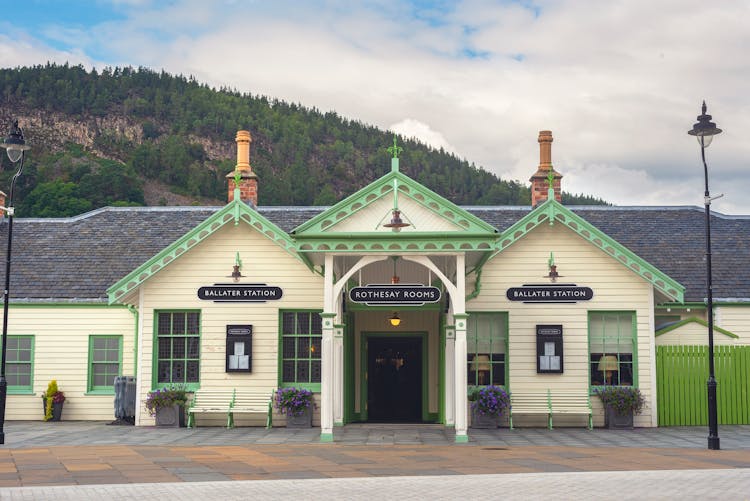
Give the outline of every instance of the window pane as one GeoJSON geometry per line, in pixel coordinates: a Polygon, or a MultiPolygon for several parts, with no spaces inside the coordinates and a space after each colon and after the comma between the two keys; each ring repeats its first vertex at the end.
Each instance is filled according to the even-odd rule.
{"type": "Polygon", "coordinates": [[[311,333],[321,335],[322,333],[322,319],[321,315],[317,313],[313,313],[311,318],[312,324],[311,333]]]}
{"type": "Polygon", "coordinates": [[[297,372],[296,376],[297,382],[309,382],[309,363],[307,360],[297,361],[297,372]]]}
{"type": "Polygon", "coordinates": [[[187,355],[185,355],[189,358],[200,358],[200,337],[191,337],[187,339],[187,355]]]}
{"type": "Polygon", "coordinates": [[[172,343],[172,356],[175,358],[185,358],[185,338],[173,338],[172,343]]]}
{"type": "Polygon", "coordinates": [[[17,338],[17,348],[21,350],[31,350],[32,338],[30,337],[20,337],[22,338],[17,338]]]}
{"type": "Polygon", "coordinates": [[[295,314],[292,312],[284,312],[282,315],[282,334],[291,334],[295,333],[295,314]]]}
{"type": "Polygon", "coordinates": [[[321,361],[311,361],[311,375],[310,382],[317,383],[321,382],[321,361]]]}
{"type": "Polygon", "coordinates": [[[187,367],[186,382],[199,382],[199,362],[195,360],[191,360],[186,363],[187,367]]]}
{"type": "Polygon", "coordinates": [[[191,312],[187,314],[187,328],[186,333],[190,334],[199,335],[199,312],[191,312]]]}
{"type": "Polygon", "coordinates": [[[297,356],[300,358],[310,358],[310,351],[309,347],[310,345],[309,338],[305,337],[297,338],[297,356]]]}
{"type": "Polygon", "coordinates": [[[171,314],[167,313],[159,313],[158,322],[158,335],[165,335],[171,333],[171,314]]]}
{"type": "Polygon", "coordinates": [[[157,381],[161,383],[166,382],[170,382],[171,378],[171,372],[170,367],[171,365],[169,361],[159,361],[158,366],[158,374],[157,381]]]}
{"type": "Polygon", "coordinates": [[[185,362],[182,360],[174,360],[172,363],[172,382],[185,382],[185,362]]]}
{"type": "Polygon", "coordinates": [[[172,333],[174,335],[178,335],[186,333],[186,315],[183,313],[173,313],[172,333]]]}
{"type": "Polygon", "coordinates": [[[299,312],[297,318],[297,333],[305,334],[310,333],[310,313],[306,312],[299,312]]]}
{"type": "Polygon", "coordinates": [[[282,382],[295,382],[295,361],[283,361],[282,378],[282,382]]]}
{"type": "Polygon", "coordinates": [[[158,343],[159,345],[158,354],[158,358],[163,359],[171,357],[171,338],[160,338],[158,343]]]}
{"type": "Polygon", "coordinates": [[[311,354],[311,358],[321,359],[321,337],[313,337],[312,340],[311,354]]]}
{"type": "Polygon", "coordinates": [[[283,358],[287,359],[295,357],[295,347],[294,338],[290,337],[283,337],[283,358]]]}

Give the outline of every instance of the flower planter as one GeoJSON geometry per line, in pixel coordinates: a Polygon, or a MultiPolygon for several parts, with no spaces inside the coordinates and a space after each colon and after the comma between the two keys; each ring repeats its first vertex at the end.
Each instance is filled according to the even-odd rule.
{"type": "Polygon", "coordinates": [[[287,421],[286,428],[308,428],[312,427],[312,410],[308,407],[301,415],[297,416],[287,415],[287,421]]]}
{"type": "Polygon", "coordinates": [[[185,427],[185,417],[184,406],[176,405],[165,407],[160,407],[156,409],[155,418],[155,422],[156,426],[165,427],[185,427]]]}
{"type": "Polygon", "coordinates": [[[494,415],[480,414],[472,409],[471,422],[471,428],[480,429],[495,429],[500,426],[500,422],[502,415],[494,415]]]}
{"type": "Polygon", "coordinates": [[[609,429],[633,429],[633,413],[631,412],[624,415],[619,415],[612,406],[607,406],[605,413],[605,427],[609,429]]]}
{"type": "MultiPolygon", "coordinates": [[[[49,421],[61,421],[61,416],[64,402],[59,402],[57,403],[53,402],[52,407],[52,417],[49,421]]],[[[46,416],[46,404],[47,398],[43,396],[42,398],[43,408],[43,417],[46,416]]]]}

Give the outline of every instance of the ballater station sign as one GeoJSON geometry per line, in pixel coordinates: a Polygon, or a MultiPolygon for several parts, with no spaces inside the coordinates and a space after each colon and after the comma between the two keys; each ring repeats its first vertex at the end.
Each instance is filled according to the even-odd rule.
{"type": "Polygon", "coordinates": [[[369,285],[351,288],[349,292],[349,298],[352,302],[365,304],[369,306],[420,306],[426,303],[434,303],[440,301],[441,297],[441,291],[437,287],[427,286],[419,284],[369,284],[369,285]]]}
{"type": "Polygon", "coordinates": [[[200,287],[197,292],[198,298],[202,300],[210,300],[216,302],[265,302],[271,300],[277,300],[281,299],[283,292],[280,287],[263,284],[215,284],[211,286],[200,287]]]}
{"type": "Polygon", "coordinates": [[[587,301],[593,299],[593,290],[588,287],[581,287],[574,284],[534,285],[532,284],[526,284],[520,287],[515,287],[507,289],[506,296],[508,300],[529,303],[574,303],[578,301],[587,301]]]}

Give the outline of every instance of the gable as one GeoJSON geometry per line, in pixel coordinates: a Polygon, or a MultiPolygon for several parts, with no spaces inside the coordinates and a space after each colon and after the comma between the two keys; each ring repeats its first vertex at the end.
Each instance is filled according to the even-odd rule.
{"type": "Polygon", "coordinates": [[[548,199],[502,233],[496,243],[496,249],[492,257],[502,252],[539,226],[561,224],[574,232],[592,245],[600,249],[634,273],[653,285],[655,289],[669,298],[681,303],[684,301],[684,287],[676,281],[585,220],[568,209],[554,199],[554,193],[550,189],[548,199]]]}
{"type": "MultiPolygon", "coordinates": [[[[656,340],[657,345],[708,345],[708,325],[706,321],[697,317],[692,317],[680,321],[663,328],[655,332],[656,340]]],[[[740,337],[732,332],[714,325],[714,337],[715,344],[734,344],[734,341],[740,337]]]]}
{"type": "Polygon", "coordinates": [[[402,230],[407,232],[456,231],[493,235],[497,232],[492,226],[398,171],[398,158],[392,158],[392,171],[295,229],[292,233],[299,239],[326,233],[355,231],[360,232],[380,231],[384,233],[391,233],[391,228],[383,228],[382,224],[389,222],[392,209],[397,208],[402,210],[402,217],[413,225],[402,230]]]}
{"type": "Polygon", "coordinates": [[[298,254],[294,243],[285,232],[261,215],[254,209],[240,201],[239,190],[235,190],[235,199],[222,209],[169,245],[109,288],[107,293],[110,304],[120,302],[134,291],[143,283],[227,224],[246,224],[274,243],[295,258],[305,262],[298,254]]]}

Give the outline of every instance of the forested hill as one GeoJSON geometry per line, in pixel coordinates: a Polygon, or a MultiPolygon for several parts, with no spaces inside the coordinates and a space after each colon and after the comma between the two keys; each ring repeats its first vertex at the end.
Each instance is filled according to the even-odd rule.
{"type": "MultiPolygon", "coordinates": [[[[226,88],[213,89],[190,78],[130,67],[87,71],[82,66],[50,65],[0,70],[0,125],[4,136],[11,118],[17,118],[32,149],[16,190],[16,206],[21,216],[69,216],[106,205],[130,205],[223,204],[226,200],[226,174],[233,169],[236,158],[234,137],[237,130],[246,129],[252,132],[251,163],[260,180],[259,200],[261,205],[330,205],[386,173],[391,168],[386,148],[392,141],[392,134],[357,121],[346,120],[336,114],[226,88]]],[[[455,156],[400,137],[404,150],[400,159],[403,172],[460,205],[525,205],[531,203],[528,182],[505,181],[455,156]]],[[[602,200],[565,194],[563,201],[569,204],[603,204],[602,200]]],[[[5,157],[0,174],[0,188],[7,190],[12,173],[5,157]]]]}

